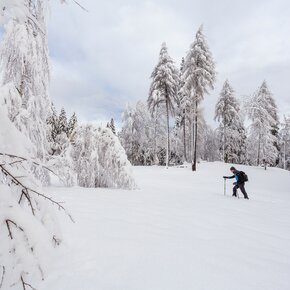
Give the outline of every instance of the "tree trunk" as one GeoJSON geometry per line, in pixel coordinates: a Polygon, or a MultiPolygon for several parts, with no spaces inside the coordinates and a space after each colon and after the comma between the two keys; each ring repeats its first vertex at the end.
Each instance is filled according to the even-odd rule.
{"type": "Polygon", "coordinates": [[[192,158],[193,146],[193,117],[192,115],[189,121],[190,133],[189,140],[189,144],[188,144],[189,146],[188,161],[192,163],[193,157],[192,158]]]}
{"type": "Polygon", "coordinates": [[[156,141],[157,137],[157,121],[158,107],[156,107],[155,118],[154,134],[154,154],[153,152],[154,158],[153,156],[154,160],[154,165],[158,165],[157,162],[158,158],[157,157],[157,139],[156,141]]]}
{"type": "Polygon", "coordinates": [[[258,143],[258,147],[257,162],[257,166],[259,166],[260,162],[260,150],[261,136],[260,132],[259,131],[258,143]]]}
{"type": "Polygon", "coordinates": [[[185,125],[186,119],[184,115],[183,128],[183,135],[184,151],[184,160],[187,161],[186,150],[186,123],[185,125]]]}
{"type": "Polygon", "coordinates": [[[166,161],[166,166],[168,169],[169,161],[169,157],[170,145],[169,124],[169,107],[168,100],[166,97],[166,111],[167,117],[166,115],[167,119],[167,144],[166,161]]]}
{"type": "Polygon", "coordinates": [[[195,121],[194,128],[195,126],[194,131],[194,155],[192,167],[192,171],[196,171],[197,155],[197,129],[198,125],[197,127],[198,115],[197,116],[198,108],[198,101],[196,101],[195,106],[195,121]]]}
{"type": "Polygon", "coordinates": [[[134,153],[133,150],[133,133],[134,129],[132,125],[132,131],[131,135],[132,133],[131,137],[132,135],[131,148],[131,161],[132,165],[134,165],[133,158],[134,153]]]}
{"type": "Polygon", "coordinates": [[[225,135],[225,125],[224,123],[223,132],[223,162],[227,163],[226,162],[225,157],[225,138],[226,140],[225,135]]]}

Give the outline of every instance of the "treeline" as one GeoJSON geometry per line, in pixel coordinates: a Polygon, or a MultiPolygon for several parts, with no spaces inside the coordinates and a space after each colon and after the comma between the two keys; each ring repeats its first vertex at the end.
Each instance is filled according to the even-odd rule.
{"type": "Polygon", "coordinates": [[[219,124],[216,129],[211,128],[206,122],[201,104],[204,97],[214,86],[216,78],[216,67],[201,28],[197,32],[195,39],[191,45],[187,55],[183,58],[179,69],[176,68],[169,54],[165,43],[162,44],[158,63],[154,69],[151,76],[152,81],[147,102],[139,101],[134,108],[128,104],[122,116],[123,125],[119,135],[122,144],[126,151],[128,158],[133,165],[174,165],[186,162],[192,163],[192,169],[196,171],[196,164],[198,160],[214,161],[219,160],[229,163],[270,166],[278,166],[290,170],[290,116],[285,117],[281,123],[278,116],[278,109],[274,97],[265,80],[258,90],[250,96],[243,99],[238,98],[227,79],[224,84],[215,107],[215,119],[219,124]],[[245,123],[249,124],[246,128],[245,123]]]}

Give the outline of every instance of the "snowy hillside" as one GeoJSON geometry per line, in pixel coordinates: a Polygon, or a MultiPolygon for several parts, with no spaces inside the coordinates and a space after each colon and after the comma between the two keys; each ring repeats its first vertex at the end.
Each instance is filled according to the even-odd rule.
{"type": "Polygon", "coordinates": [[[290,288],[290,173],[279,169],[270,168],[266,171],[261,168],[237,166],[248,174],[250,180],[246,186],[251,200],[231,198],[232,183],[227,180],[227,196],[223,195],[223,175],[229,175],[229,165],[221,163],[204,163],[199,165],[199,170],[194,173],[188,168],[134,167],[136,179],[140,189],[135,191],[105,189],[57,188],[48,188],[55,198],[66,201],[66,206],[74,216],[76,224],[68,223],[64,216],[61,221],[63,228],[64,243],[58,251],[56,260],[44,282],[37,286],[38,289],[55,290],[189,290],[286,290],[290,288]]]}

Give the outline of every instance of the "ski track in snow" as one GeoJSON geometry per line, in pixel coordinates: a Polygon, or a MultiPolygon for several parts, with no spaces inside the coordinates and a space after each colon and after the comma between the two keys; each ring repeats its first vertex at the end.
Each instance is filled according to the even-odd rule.
{"type": "Polygon", "coordinates": [[[105,189],[62,188],[53,187],[48,189],[56,199],[66,201],[66,208],[71,211],[76,223],[70,223],[66,217],[59,214],[63,230],[64,242],[56,254],[56,262],[52,265],[45,280],[37,288],[47,290],[218,290],[290,290],[290,173],[279,169],[270,168],[266,171],[261,168],[241,166],[236,167],[247,172],[250,181],[246,185],[250,200],[231,198],[232,182],[227,180],[227,197],[223,195],[224,186],[222,176],[230,175],[229,164],[215,163],[201,163],[196,173],[191,172],[190,168],[134,167],[136,179],[140,189],[133,191],[105,189]]]}

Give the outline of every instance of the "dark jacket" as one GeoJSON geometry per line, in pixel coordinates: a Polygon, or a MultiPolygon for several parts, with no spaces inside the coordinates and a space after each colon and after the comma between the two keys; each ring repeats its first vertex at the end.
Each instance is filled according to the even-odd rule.
{"type": "Polygon", "coordinates": [[[245,182],[241,180],[240,175],[240,171],[236,170],[235,172],[234,170],[234,175],[225,177],[229,179],[235,178],[237,183],[238,184],[242,184],[245,182]]]}

